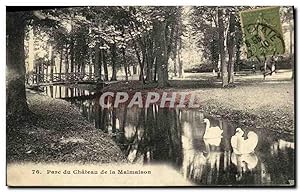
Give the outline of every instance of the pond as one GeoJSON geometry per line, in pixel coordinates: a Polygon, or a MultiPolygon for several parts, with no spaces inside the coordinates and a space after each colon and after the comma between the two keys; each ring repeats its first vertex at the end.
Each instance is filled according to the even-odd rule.
{"type": "Polygon", "coordinates": [[[90,92],[72,88],[64,88],[64,94],[53,94],[55,88],[48,88],[47,94],[55,98],[66,98],[58,95],[64,95],[67,91],[68,95],[71,95],[76,98],[67,100],[77,106],[83,115],[98,128],[108,133],[112,136],[126,156],[129,162],[136,164],[166,164],[170,165],[179,172],[184,177],[194,183],[200,185],[273,185],[291,185],[294,181],[294,150],[295,146],[293,136],[280,134],[269,130],[260,129],[256,129],[252,127],[242,127],[246,139],[249,131],[254,131],[258,136],[258,142],[254,152],[242,155],[234,153],[230,138],[236,133],[236,126],[224,119],[211,117],[196,109],[178,109],[160,108],[156,105],[151,105],[148,109],[143,109],[135,107],[129,108],[125,106],[112,109],[103,109],[97,104],[96,100],[90,92]],[[203,136],[205,134],[206,126],[203,119],[209,119],[211,128],[217,126],[223,131],[222,138],[204,139],[203,136]],[[84,96],[90,96],[86,99],[84,96]]]}

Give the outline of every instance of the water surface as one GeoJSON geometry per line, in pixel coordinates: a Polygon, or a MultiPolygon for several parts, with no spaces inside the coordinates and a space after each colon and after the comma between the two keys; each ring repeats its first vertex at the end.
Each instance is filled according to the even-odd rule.
{"type": "Polygon", "coordinates": [[[47,88],[47,94],[52,97],[57,98],[76,98],[69,101],[77,106],[83,115],[99,129],[112,135],[114,139],[127,157],[128,161],[135,164],[166,164],[170,165],[184,177],[196,184],[201,185],[292,185],[294,181],[294,143],[293,136],[280,134],[269,130],[259,129],[255,129],[255,127],[241,127],[245,132],[245,137],[251,129],[258,135],[259,141],[254,153],[242,155],[238,155],[233,152],[230,139],[235,133],[237,127],[223,119],[210,117],[198,110],[176,109],[159,108],[157,105],[153,105],[146,109],[141,109],[136,107],[128,108],[125,106],[114,109],[102,109],[99,105],[95,104],[96,99],[92,97],[93,93],[79,89],[55,86],[47,88]],[[223,131],[223,137],[221,138],[208,140],[203,138],[205,130],[204,118],[210,119],[211,126],[219,126],[223,131]],[[83,97],[90,95],[89,100],[83,97]]]}

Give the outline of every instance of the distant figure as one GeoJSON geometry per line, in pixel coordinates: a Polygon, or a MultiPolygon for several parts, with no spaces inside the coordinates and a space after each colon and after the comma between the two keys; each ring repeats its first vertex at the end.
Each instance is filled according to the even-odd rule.
{"type": "Polygon", "coordinates": [[[256,73],[256,67],[254,63],[252,66],[252,72],[253,74],[256,73]]]}
{"type": "Polygon", "coordinates": [[[270,64],[271,62],[271,70],[270,74],[271,76],[273,72],[275,75],[276,71],[276,61],[279,59],[272,57],[271,60],[270,64]]]}

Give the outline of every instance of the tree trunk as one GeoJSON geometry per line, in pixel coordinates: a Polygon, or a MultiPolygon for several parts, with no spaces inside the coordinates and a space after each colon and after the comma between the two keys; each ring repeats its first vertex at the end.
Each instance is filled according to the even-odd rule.
{"type": "Polygon", "coordinates": [[[106,52],[107,51],[103,50],[102,55],[102,60],[104,71],[104,75],[105,81],[108,81],[108,69],[106,59],[106,52]]]}
{"type": "MultiPolygon", "coordinates": [[[[89,79],[92,79],[92,67],[93,61],[92,48],[89,48],[88,50],[89,64],[88,62],[89,75],[89,79]]],[[[97,80],[96,74],[95,76],[95,80],[97,80]]]]}
{"type": "MultiPolygon", "coordinates": [[[[176,78],[177,74],[177,68],[176,55],[174,58],[174,75],[176,78]]],[[[176,51],[177,53],[177,50],[176,51]]]]}
{"type": "MultiPolygon", "coordinates": [[[[158,66],[157,59],[155,56],[155,61],[154,65],[155,63],[154,68],[154,74],[153,78],[155,79],[153,79],[156,83],[157,79],[157,74],[158,66]]],[[[155,52],[155,54],[156,54],[156,53],[155,52]]]]}
{"type": "Polygon", "coordinates": [[[35,65],[34,61],[35,59],[35,53],[34,40],[35,42],[34,33],[34,27],[31,27],[29,31],[29,38],[28,55],[28,63],[27,72],[31,73],[32,72],[34,71],[35,65]]]}
{"type": "Polygon", "coordinates": [[[62,77],[62,72],[63,58],[63,48],[62,48],[60,53],[59,66],[59,79],[60,83],[62,80],[61,75],[62,77]]]}
{"type": "Polygon", "coordinates": [[[295,61],[294,58],[294,47],[293,43],[294,37],[294,25],[293,20],[291,20],[290,25],[290,61],[291,63],[292,75],[291,79],[294,79],[294,64],[295,66],[294,61],[295,61]]]}
{"type": "Polygon", "coordinates": [[[147,55],[147,63],[146,74],[147,72],[146,76],[146,80],[151,82],[152,80],[153,82],[153,60],[154,62],[153,55],[153,41],[150,35],[147,40],[147,45],[146,43],[147,47],[146,49],[147,55]]]}
{"type": "Polygon", "coordinates": [[[133,65],[133,74],[137,74],[137,66],[135,65],[133,65]]]}
{"type": "Polygon", "coordinates": [[[178,67],[179,78],[183,78],[183,68],[182,66],[183,64],[181,60],[181,56],[180,52],[182,47],[182,41],[180,37],[178,44],[179,44],[178,47],[177,53],[178,67]]]}
{"type": "Polygon", "coordinates": [[[166,24],[164,28],[165,28],[165,32],[164,41],[165,46],[162,47],[165,47],[164,50],[167,53],[165,54],[164,55],[164,59],[165,61],[163,66],[162,64],[163,74],[163,81],[164,86],[168,85],[168,62],[170,54],[171,47],[173,39],[173,32],[171,32],[175,30],[171,29],[170,33],[169,31],[169,27],[165,21],[166,24]]]}
{"type": "Polygon", "coordinates": [[[122,48],[123,63],[124,66],[125,76],[126,81],[128,81],[128,68],[127,70],[128,67],[126,61],[125,52],[125,48],[122,48]]]}
{"type": "MultiPolygon", "coordinates": [[[[135,40],[134,43],[134,48],[137,58],[139,64],[140,70],[139,80],[143,80],[144,83],[143,72],[144,65],[143,67],[143,60],[145,59],[141,59],[141,57],[137,46],[137,42],[135,40]]],[[[135,75],[136,73],[136,68],[134,65],[133,72],[135,75]]],[[[143,57],[143,54],[142,55],[143,57]]]]}
{"type": "Polygon", "coordinates": [[[102,81],[102,75],[101,77],[102,73],[103,58],[103,49],[100,49],[99,52],[99,71],[98,75],[99,73],[99,77],[98,81],[102,81]]]}
{"type": "Polygon", "coordinates": [[[41,83],[45,82],[46,78],[45,80],[45,66],[42,62],[40,65],[42,66],[40,66],[41,68],[39,76],[40,78],[39,82],[43,82],[41,83]]]}
{"type": "Polygon", "coordinates": [[[158,87],[166,87],[168,83],[167,64],[168,60],[167,55],[167,49],[165,33],[166,27],[166,21],[156,21],[155,20],[153,29],[155,34],[156,55],[157,71],[158,83],[158,87]]]}
{"type": "Polygon", "coordinates": [[[25,30],[26,22],[24,18],[24,13],[7,13],[7,27],[6,31],[7,35],[7,62],[6,64],[7,68],[6,79],[7,83],[6,88],[6,104],[7,116],[9,117],[13,116],[18,117],[23,117],[28,115],[29,109],[26,101],[25,80],[25,59],[24,44],[25,30]]]}
{"type": "Polygon", "coordinates": [[[240,56],[241,52],[240,49],[240,45],[237,41],[236,43],[236,47],[235,56],[235,65],[236,71],[240,71],[240,59],[241,61],[240,56]]]}
{"type": "Polygon", "coordinates": [[[39,76],[41,68],[40,63],[35,63],[35,71],[36,77],[37,78],[33,79],[33,83],[36,82],[36,84],[39,84],[40,78],[40,74],[39,76]]]}
{"type": "Polygon", "coordinates": [[[69,71],[69,52],[68,45],[66,45],[65,56],[65,73],[66,75],[69,71]]]}
{"type": "Polygon", "coordinates": [[[234,82],[234,67],[233,54],[233,50],[228,50],[229,59],[228,60],[228,82],[229,84],[233,84],[234,82]]]}
{"type": "Polygon", "coordinates": [[[112,76],[111,81],[115,81],[117,80],[116,75],[116,47],[117,49],[116,44],[115,42],[113,45],[112,43],[111,49],[111,53],[112,69],[112,76]]]}
{"type": "Polygon", "coordinates": [[[62,71],[63,57],[63,48],[60,53],[59,67],[59,72],[61,75],[62,71]]]}
{"type": "Polygon", "coordinates": [[[52,46],[50,46],[50,82],[53,82],[53,67],[55,63],[54,58],[54,51],[52,46]]]}
{"type": "Polygon", "coordinates": [[[145,83],[144,74],[144,68],[145,64],[144,66],[145,62],[145,51],[143,47],[142,56],[142,60],[140,65],[140,69],[139,80],[143,82],[144,83],[145,83]]]}
{"type": "Polygon", "coordinates": [[[70,70],[72,74],[74,71],[74,44],[72,36],[71,38],[70,53],[70,70]]]}
{"type": "Polygon", "coordinates": [[[233,84],[234,82],[234,63],[233,59],[234,53],[234,46],[235,28],[235,19],[233,14],[231,12],[229,18],[229,23],[227,35],[227,39],[226,44],[227,42],[228,61],[228,82],[229,84],[233,84]]]}
{"type": "Polygon", "coordinates": [[[223,10],[219,8],[217,13],[218,17],[218,30],[219,38],[220,54],[221,68],[222,86],[225,87],[228,85],[228,78],[227,65],[225,61],[225,57],[224,42],[224,22],[222,16],[223,18],[223,10]]]}
{"type": "Polygon", "coordinates": [[[175,37],[175,41],[173,53],[174,67],[174,75],[176,78],[177,74],[177,56],[178,42],[180,38],[179,33],[179,26],[176,27],[175,37]]]}
{"type": "Polygon", "coordinates": [[[95,56],[94,69],[95,79],[98,81],[100,78],[100,72],[99,74],[100,70],[100,54],[99,43],[96,43],[95,48],[95,56]]]}
{"type": "Polygon", "coordinates": [[[81,75],[83,79],[85,76],[85,59],[82,59],[81,64],[81,75]]]}
{"type": "Polygon", "coordinates": [[[117,119],[116,116],[116,108],[113,108],[111,113],[112,123],[112,133],[116,133],[116,122],[117,124],[116,119],[117,119]]]}
{"type": "MultiPolygon", "coordinates": [[[[81,57],[80,60],[78,56],[76,60],[75,58],[75,60],[77,64],[77,74],[80,75],[82,70],[82,66],[81,61],[82,63],[81,59],[82,61],[81,57]]],[[[76,71],[75,70],[75,72],[76,72],[76,71]]]]}

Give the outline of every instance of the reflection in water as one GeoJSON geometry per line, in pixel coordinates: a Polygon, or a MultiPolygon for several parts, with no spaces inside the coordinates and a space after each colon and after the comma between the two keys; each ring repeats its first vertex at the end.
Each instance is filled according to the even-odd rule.
{"type": "Polygon", "coordinates": [[[87,90],[76,88],[75,88],[64,86],[52,85],[54,86],[47,86],[41,87],[45,94],[53,98],[71,98],[85,96],[89,96],[93,94],[93,93],[87,90]]]}
{"type": "MultiPolygon", "coordinates": [[[[235,127],[223,120],[208,117],[196,110],[185,110],[161,108],[155,105],[153,105],[146,109],[120,107],[116,109],[102,109],[97,103],[97,99],[93,100],[73,100],[72,102],[78,106],[82,114],[90,121],[94,123],[97,128],[111,134],[127,157],[129,162],[141,164],[157,163],[170,164],[186,178],[197,184],[204,185],[239,185],[237,184],[260,185],[289,184],[289,180],[294,180],[294,145],[293,138],[289,138],[277,133],[266,130],[259,129],[255,130],[258,136],[257,145],[254,152],[243,154],[233,152],[231,137],[236,135],[236,127],[235,127]],[[205,132],[213,127],[218,127],[219,131],[218,137],[212,138],[204,138],[205,132]],[[209,128],[207,129],[208,122],[209,120],[209,128]]],[[[245,133],[241,135],[243,142],[248,140],[248,146],[250,141],[255,144],[255,136],[250,132],[254,130],[244,128],[245,133]]],[[[81,93],[77,91],[72,94],[74,95],[81,93]]],[[[68,95],[73,93],[68,91],[68,95]]]]}
{"type": "Polygon", "coordinates": [[[204,123],[204,114],[194,110],[162,109],[155,105],[147,109],[129,108],[124,107],[119,109],[112,110],[95,107],[96,110],[94,114],[106,114],[106,119],[100,116],[95,121],[102,121],[95,126],[113,135],[128,158],[129,162],[142,164],[153,163],[167,163],[171,164],[187,178],[199,184],[286,184],[289,179],[293,179],[293,161],[287,163],[282,173],[276,171],[277,164],[283,159],[289,159],[293,160],[293,151],[291,142],[285,142],[281,139],[278,140],[270,134],[266,137],[263,137],[267,134],[262,131],[257,132],[262,138],[259,143],[253,132],[248,130],[247,136],[240,141],[242,147],[238,150],[245,150],[234,154],[230,139],[235,133],[235,129],[225,121],[210,118],[210,127],[216,127],[223,132],[222,135],[214,138],[204,138],[207,123],[204,123]],[[108,128],[114,125],[114,119],[117,119],[118,125],[115,130],[108,128]],[[253,148],[257,148],[254,152],[248,148],[253,148]],[[280,179],[278,179],[278,174],[282,174],[280,179]],[[248,154],[244,154],[246,150],[248,154]]]}
{"type": "Polygon", "coordinates": [[[240,182],[244,175],[245,174],[249,171],[251,171],[257,166],[258,160],[258,159],[255,153],[243,154],[237,154],[233,152],[231,156],[231,162],[236,166],[238,173],[236,176],[236,179],[240,182]]]}

